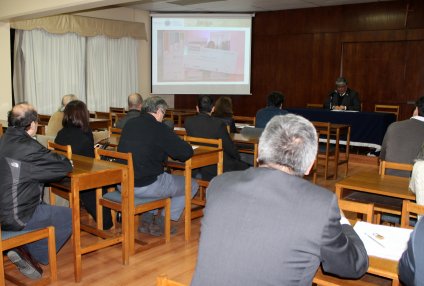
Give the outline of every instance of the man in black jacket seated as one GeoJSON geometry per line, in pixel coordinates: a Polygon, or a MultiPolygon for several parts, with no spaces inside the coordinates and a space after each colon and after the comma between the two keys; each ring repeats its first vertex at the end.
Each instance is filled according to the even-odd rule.
{"type": "MultiPolygon", "coordinates": [[[[72,223],[71,208],[47,205],[42,202],[43,184],[63,178],[72,168],[70,161],[62,155],[52,152],[44,147],[33,138],[37,130],[38,114],[32,105],[25,103],[15,105],[8,115],[8,127],[5,133],[0,139],[0,221],[2,230],[9,231],[28,231],[50,226],[55,226],[56,249],[59,250],[70,237],[72,230],[72,223]]],[[[46,239],[10,250],[7,254],[10,260],[18,267],[22,274],[32,279],[41,278],[42,270],[38,263],[48,264],[48,248],[46,239]]]]}
{"type": "MultiPolygon", "coordinates": [[[[224,172],[230,171],[243,170],[247,169],[249,167],[247,163],[241,161],[239,152],[231,139],[224,122],[218,118],[210,116],[214,110],[213,102],[211,96],[204,95],[199,97],[198,104],[196,107],[198,115],[186,119],[184,124],[186,131],[189,136],[200,137],[214,139],[222,139],[223,149],[224,152],[223,165],[224,172]]],[[[217,175],[216,165],[202,167],[200,171],[203,180],[210,180],[217,175]]]]}
{"type": "MultiPolygon", "coordinates": [[[[185,207],[185,181],[183,176],[173,175],[164,172],[164,165],[167,160],[168,156],[175,160],[183,162],[191,158],[193,154],[193,150],[190,144],[181,139],[168,127],[162,122],[168,106],[164,100],[156,95],[145,100],[140,116],[136,118],[129,120],[123,128],[118,148],[118,152],[131,152],[133,157],[134,171],[134,192],[136,197],[141,198],[162,198],[171,197],[171,220],[178,221],[185,207]]],[[[155,225],[153,222],[153,213],[142,214],[142,224],[139,230],[142,232],[148,232],[153,235],[160,235],[163,230],[163,217],[159,217],[159,223],[155,225]]],[[[193,179],[191,197],[195,195],[198,189],[198,185],[193,179]]]]}
{"type": "Polygon", "coordinates": [[[330,92],[327,100],[324,105],[325,109],[336,110],[344,110],[361,111],[361,103],[357,92],[347,87],[348,82],[344,77],[340,77],[335,81],[336,88],[334,91],[330,92]]]}

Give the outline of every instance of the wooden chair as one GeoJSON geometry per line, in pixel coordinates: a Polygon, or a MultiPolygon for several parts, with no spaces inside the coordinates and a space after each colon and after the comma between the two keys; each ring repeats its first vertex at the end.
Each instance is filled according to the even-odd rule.
{"type": "Polygon", "coordinates": [[[255,117],[245,116],[233,116],[235,123],[244,123],[250,125],[255,126],[256,119],[255,117]]]}
{"type": "Polygon", "coordinates": [[[307,103],[306,106],[306,108],[317,109],[321,109],[323,108],[323,104],[311,103],[307,103]]]}
{"type": "Polygon", "coordinates": [[[329,176],[329,163],[332,162],[333,166],[333,178],[336,179],[337,178],[338,170],[339,165],[346,164],[345,177],[348,173],[348,166],[350,138],[350,126],[346,134],[346,145],[345,158],[343,159],[340,158],[340,150],[337,149],[337,145],[333,146],[331,143],[331,141],[336,139],[337,135],[332,132],[331,126],[331,122],[320,122],[314,121],[313,124],[317,131],[319,139],[323,140],[325,143],[319,143],[319,146],[317,158],[317,170],[320,165],[324,167],[324,177],[326,181],[329,176]],[[323,164],[321,163],[322,159],[325,160],[323,164]]]}
{"type": "Polygon", "coordinates": [[[410,225],[410,221],[411,213],[414,214],[418,215],[413,217],[415,217],[415,218],[419,215],[424,215],[424,206],[408,200],[404,200],[402,206],[401,223],[401,227],[404,228],[414,228],[410,225]]]}
{"type": "Polygon", "coordinates": [[[413,166],[412,164],[402,163],[400,163],[385,161],[382,160],[380,163],[380,173],[383,178],[386,175],[387,169],[399,170],[403,171],[407,171],[412,172],[413,166]]]}
{"type": "MultiPolygon", "coordinates": [[[[44,277],[41,281],[37,281],[38,285],[55,282],[57,278],[56,245],[54,227],[49,225],[48,227],[36,230],[30,231],[0,231],[1,235],[0,247],[0,251],[6,253],[8,250],[30,243],[44,239],[47,239],[48,248],[49,266],[49,270],[50,274],[48,277],[44,277]]],[[[4,272],[3,257],[0,260],[0,285],[4,285],[4,278],[12,282],[17,285],[23,285],[20,277],[16,277],[8,274],[4,272]]]]}
{"type": "MultiPolygon", "coordinates": [[[[203,209],[206,204],[206,190],[209,184],[209,181],[201,180],[196,180],[199,185],[199,190],[196,196],[192,200],[192,205],[196,205],[192,209],[192,213],[191,218],[194,219],[203,216],[203,209]]],[[[223,150],[222,143],[222,139],[212,139],[196,137],[186,136],[183,139],[193,145],[200,145],[204,147],[213,148],[217,148],[223,150]]],[[[223,162],[223,152],[220,152],[221,162],[223,162]]]]}
{"type": "Polygon", "coordinates": [[[399,109],[400,109],[399,105],[387,105],[375,104],[374,112],[379,112],[390,113],[395,114],[396,118],[396,122],[398,119],[399,113],[399,109]]]}
{"type": "Polygon", "coordinates": [[[166,276],[162,275],[157,277],[157,281],[156,285],[159,286],[185,286],[187,285],[168,279],[166,276]]]}
{"type": "Polygon", "coordinates": [[[313,122],[313,126],[314,125],[317,131],[318,137],[318,141],[321,137],[325,139],[324,145],[319,143],[317,156],[316,163],[316,169],[318,170],[319,166],[322,165],[324,166],[324,177],[326,181],[328,177],[329,163],[332,158],[334,161],[335,154],[335,150],[331,148],[330,139],[331,141],[331,137],[330,122],[313,122]],[[320,163],[322,158],[324,160],[324,164],[320,163]]]}
{"type": "Polygon", "coordinates": [[[47,126],[51,116],[49,115],[38,114],[38,122],[40,125],[44,125],[47,126]]]}
{"type": "MultiPolygon", "coordinates": [[[[365,203],[357,202],[341,199],[339,199],[338,204],[339,204],[339,208],[344,211],[355,213],[358,215],[361,214],[366,217],[365,221],[371,223],[373,222],[374,210],[374,204],[370,203],[365,203]]],[[[352,225],[357,221],[359,220],[357,215],[356,217],[356,220],[352,225]]]]}
{"type": "Polygon", "coordinates": [[[109,107],[109,112],[112,113],[125,113],[125,108],[121,107],[109,107]]]}
{"type": "Polygon", "coordinates": [[[114,113],[109,112],[105,112],[95,111],[95,118],[102,119],[109,119],[109,121],[108,126],[112,126],[112,114],[114,113]]]}
{"type": "Polygon", "coordinates": [[[126,116],[126,113],[116,113],[115,111],[114,116],[114,121],[113,119],[114,124],[126,116]]]}
{"type": "Polygon", "coordinates": [[[122,129],[120,128],[110,127],[108,128],[109,134],[110,137],[115,136],[116,136],[120,137],[122,132],[122,129]]]}
{"type": "Polygon", "coordinates": [[[0,135],[3,135],[3,127],[1,123],[0,124],[0,135]]]}
{"type": "MultiPolygon", "coordinates": [[[[71,203],[72,197],[70,191],[70,185],[68,184],[64,184],[57,182],[50,184],[49,196],[49,200],[51,205],[55,205],[56,201],[56,199],[55,195],[59,196],[69,201],[70,205],[71,203]]],[[[48,140],[47,145],[48,149],[60,154],[65,155],[70,161],[72,158],[72,150],[71,145],[61,145],[48,140]]]]}
{"type": "MultiPolygon", "coordinates": [[[[402,202],[398,199],[393,199],[387,198],[384,205],[376,205],[375,210],[376,211],[375,218],[375,223],[380,223],[382,219],[382,215],[384,216],[382,220],[397,224],[399,223],[399,216],[401,216],[402,202]],[[388,214],[390,215],[383,215],[388,214]]],[[[400,163],[385,161],[382,160],[380,163],[380,167],[379,172],[382,177],[387,176],[386,175],[388,169],[392,170],[407,171],[411,172],[413,168],[413,164],[400,163]]]]}
{"type": "MultiPolygon", "coordinates": [[[[171,200],[170,198],[158,199],[143,199],[135,198],[134,193],[134,173],[132,157],[132,153],[124,153],[101,149],[95,149],[95,155],[96,159],[111,159],[120,162],[125,161],[125,163],[128,167],[128,191],[129,189],[128,197],[129,203],[128,207],[122,205],[121,200],[122,200],[120,191],[116,191],[109,192],[102,196],[101,197],[102,190],[98,188],[97,192],[98,204],[99,208],[103,207],[107,207],[116,211],[124,214],[124,210],[128,208],[129,226],[129,233],[128,233],[130,249],[130,254],[135,254],[135,241],[145,244],[146,243],[135,239],[135,230],[139,222],[135,220],[135,216],[150,211],[161,208],[164,208],[165,214],[165,241],[170,242],[170,212],[171,200]]],[[[97,212],[98,216],[98,226],[103,224],[102,217],[102,212],[100,208],[97,212]]]]}

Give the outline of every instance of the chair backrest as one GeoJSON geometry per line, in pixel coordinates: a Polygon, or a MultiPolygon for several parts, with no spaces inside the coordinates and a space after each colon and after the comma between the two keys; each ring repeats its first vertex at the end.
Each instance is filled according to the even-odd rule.
{"type": "Polygon", "coordinates": [[[119,113],[115,112],[114,115],[114,121],[115,123],[121,119],[126,116],[126,113],[119,113]]]}
{"type": "Polygon", "coordinates": [[[71,145],[62,145],[52,142],[54,141],[48,140],[47,145],[47,147],[48,149],[53,151],[64,155],[70,160],[72,159],[72,150],[71,145]]]}
{"type": "Polygon", "coordinates": [[[359,214],[362,214],[366,216],[366,222],[372,223],[373,221],[374,209],[374,204],[370,203],[363,203],[351,201],[341,199],[338,201],[339,207],[340,209],[344,211],[351,212],[359,214]]]}
{"type": "Polygon", "coordinates": [[[162,275],[157,277],[157,286],[186,286],[186,285],[169,279],[165,276],[162,275]]]}
{"type": "Polygon", "coordinates": [[[125,113],[125,108],[121,107],[110,107],[109,110],[110,113],[125,113]]]}
{"type": "Polygon", "coordinates": [[[408,200],[404,200],[402,206],[401,225],[402,228],[412,228],[414,227],[410,226],[410,221],[411,213],[413,214],[420,215],[424,215],[424,207],[423,205],[419,205],[416,203],[412,202],[408,200]]]}
{"type": "Polygon", "coordinates": [[[384,177],[387,169],[401,170],[404,171],[412,171],[414,165],[405,163],[400,163],[385,161],[381,161],[380,164],[380,175],[384,177]]]}
{"type": "Polygon", "coordinates": [[[42,125],[48,125],[48,123],[50,119],[51,116],[49,115],[38,114],[38,123],[42,125]]]}
{"type": "Polygon", "coordinates": [[[132,153],[126,153],[109,150],[105,149],[95,148],[95,158],[99,160],[112,160],[117,162],[118,163],[124,164],[128,166],[128,175],[129,183],[128,181],[129,190],[132,191],[134,187],[134,173],[133,164],[132,153]]]}
{"type": "Polygon", "coordinates": [[[111,137],[114,136],[118,136],[118,138],[121,134],[122,130],[121,128],[110,127],[108,128],[109,132],[109,136],[111,137]]]}
{"type": "Polygon", "coordinates": [[[306,105],[306,109],[307,108],[322,109],[323,108],[323,104],[311,103],[307,103],[306,105]]]}
{"type": "Polygon", "coordinates": [[[400,109],[399,105],[389,105],[375,104],[374,112],[379,112],[390,113],[395,114],[396,118],[396,122],[398,119],[399,113],[399,109],[400,109]]]}
{"type": "Polygon", "coordinates": [[[255,123],[256,119],[253,115],[253,117],[247,116],[233,116],[234,122],[237,123],[247,123],[247,124],[255,126],[255,123]]]}
{"type": "Polygon", "coordinates": [[[95,118],[104,119],[110,119],[110,112],[107,112],[95,111],[95,118]]]}
{"type": "Polygon", "coordinates": [[[188,136],[184,136],[184,140],[187,142],[188,142],[193,145],[200,145],[203,147],[217,148],[222,149],[222,139],[213,139],[197,137],[188,136]]]}

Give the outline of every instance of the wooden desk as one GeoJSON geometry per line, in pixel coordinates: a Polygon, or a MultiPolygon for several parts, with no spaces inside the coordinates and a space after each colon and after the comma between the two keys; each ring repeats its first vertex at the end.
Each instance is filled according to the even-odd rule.
{"type": "Polygon", "coordinates": [[[253,145],[253,154],[254,158],[253,163],[254,163],[254,167],[257,167],[258,149],[259,137],[251,137],[243,135],[239,133],[231,133],[230,136],[233,142],[237,143],[253,145]]]}
{"type": "Polygon", "coordinates": [[[175,121],[175,118],[177,118],[176,123],[177,123],[177,127],[182,127],[183,120],[185,117],[192,116],[197,114],[197,112],[193,110],[194,111],[184,110],[169,110],[168,108],[167,112],[171,118],[175,121]]]}
{"type": "MultiPolygon", "coordinates": [[[[369,267],[367,273],[383,277],[392,280],[392,286],[398,286],[399,284],[397,269],[398,267],[398,262],[396,261],[381,258],[370,256],[369,259],[369,267]]],[[[376,285],[365,281],[364,276],[360,279],[356,280],[345,279],[336,277],[329,274],[323,274],[321,267],[319,267],[313,281],[315,283],[318,285],[329,285],[334,286],[338,285],[342,286],[355,285],[361,285],[365,286],[370,285],[376,285]]]]}
{"type": "Polygon", "coordinates": [[[387,212],[387,209],[395,209],[393,213],[400,214],[402,204],[402,200],[406,199],[407,200],[415,201],[415,194],[409,190],[409,178],[386,175],[383,177],[375,172],[362,172],[346,178],[340,181],[335,184],[336,192],[338,199],[344,198],[348,195],[353,199],[352,194],[348,194],[354,192],[367,193],[371,195],[365,198],[365,202],[373,202],[375,205],[375,211],[380,211],[387,212]]]}
{"type": "Polygon", "coordinates": [[[217,148],[201,146],[194,149],[194,155],[188,160],[184,163],[172,161],[168,162],[168,166],[172,168],[180,169],[184,169],[185,183],[185,240],[189,241],[191,234],[191,191],[192,169],[194,169],[210,165],[217,164],[217,173],[218,175],[222,174],[223,170],[223,150],[217,148]]]}
{"type": "Polygon", "coordinates": [[[110,121],[109,119],[101,118],[89,118],[89,125],[92,130],[103,129],[108,129],[108,128],[110,125],[110,121]]]}
{"type": "Polygon", "coordinates": [[[72,158],[74,166],[73,171],[67,175],[71,178],[71,185],[72,205],[70,206],[72,210],[72,225],[73,231],[72,240],[72,244],[74,252],[74,274],[76,282],[80,282],[82,277],[81,262],[82,255],[100,249],[122,242],[122,256],[123,264],[127,265],[129,262],[129,243],[127,235],[128,231],[128,209],[123,208],[122,217],[122,236],[99,240],[97,243],[87,246],[81,246],[81,232],[80,209],[80,191],[97,188],[104,186],[115,184],[121,184],[122,196],[122,202],[123,206],[128,205],[128,171],[125,165],[99,160],[92,158],[77,155],[73,155],[72,158]]]}

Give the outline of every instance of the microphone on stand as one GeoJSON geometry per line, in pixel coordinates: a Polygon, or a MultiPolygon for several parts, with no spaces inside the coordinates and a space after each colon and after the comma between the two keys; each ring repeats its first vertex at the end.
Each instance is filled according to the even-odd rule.
{"type": "Polygon", "coordinates": [[[334,93],[333,91],[330,95],[330,102],[329,107],[331,111],[333,106],[332,105],[334,94],[334,93]]]}

